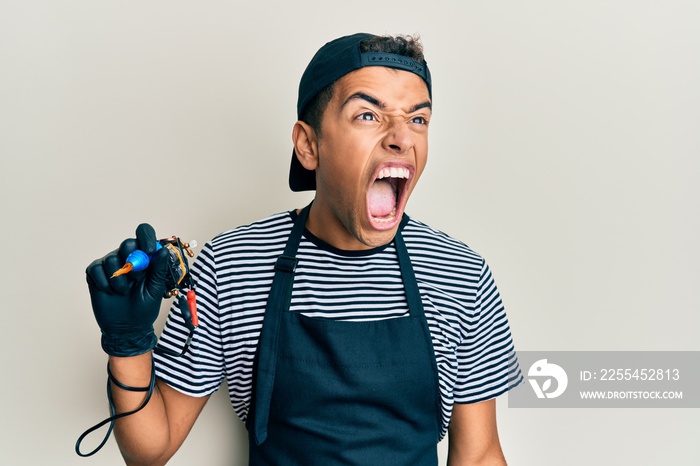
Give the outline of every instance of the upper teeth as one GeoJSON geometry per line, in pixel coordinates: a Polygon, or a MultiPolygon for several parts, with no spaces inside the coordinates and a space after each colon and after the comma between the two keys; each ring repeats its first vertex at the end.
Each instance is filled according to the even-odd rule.
{"type": "Polygon", "coordinates": [[[390,178],[400,178],[409,179],[409,169],[402,167],[388,167],[380,170],[379,174],[377,179],[390,178]]]}

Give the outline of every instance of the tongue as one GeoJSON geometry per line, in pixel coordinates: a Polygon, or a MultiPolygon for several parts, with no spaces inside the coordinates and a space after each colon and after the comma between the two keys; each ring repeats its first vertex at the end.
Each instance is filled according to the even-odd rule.
{"type": "Polygon", "coordinates": [[[390,182],[388,180],[382,179],[374,182],[369,192],[368,199],[368,203],[370,214],[374,217],[379,218],[389,216],[396,206],[396,197],[394,189],[390,182]]]}

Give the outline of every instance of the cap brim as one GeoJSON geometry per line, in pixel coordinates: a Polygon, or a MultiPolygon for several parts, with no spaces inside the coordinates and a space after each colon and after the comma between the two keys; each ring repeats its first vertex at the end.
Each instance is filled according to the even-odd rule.
{"type": "Polygon", "coordinates": [[[291,190],[295,192],[314,190],[316,189],[315,171],[305,169],[298,159],[293,148],[292,155],[289,176],[289,185],[291,190]]]}

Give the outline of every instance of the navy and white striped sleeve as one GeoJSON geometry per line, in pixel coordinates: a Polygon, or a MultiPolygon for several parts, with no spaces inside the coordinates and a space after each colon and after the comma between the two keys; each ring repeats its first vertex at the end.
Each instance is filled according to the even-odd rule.
{"type": "Polygon", "coordinates": [[[466,329],[466,334],[457,350],[459,366],[454,392],[455,403],[471,403],[488,400],[498,396],[521,383],[523,379],[516,357],[509,325],[503,304],[487,263],[483,262],[476,293],[475,314],[476,322],[466,329]]]}
{"type": "MultiPolygon", "coordinates": [[[[195,285],[199,323],[189,349],[182,357],[154,354],[157,376],[170,386],[187,395],[199,397],[209,395],[218,389],[221,384],[225,370],[221,340],[219,319],[216,264],[212,243],[207,243],[202,249],[191,267],[191,271],[195,285]]],[[[159,342],[160,346],[179,352],[183,347],[189,332],[178,309],[176,299],[171,309],[159,342]]]]}

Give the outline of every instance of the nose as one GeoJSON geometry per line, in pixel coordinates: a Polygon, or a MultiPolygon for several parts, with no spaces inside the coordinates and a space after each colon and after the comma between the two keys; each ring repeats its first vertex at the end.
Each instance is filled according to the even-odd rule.
{"type": "Polygon", "coordinates": [[[398,118],[391,120],[385,136],[383,140],[383,144],[386,150],[395,154],[403,154],[412,148],[414,144],[414,138],[408,124],[402,119],[398,118]]]}

